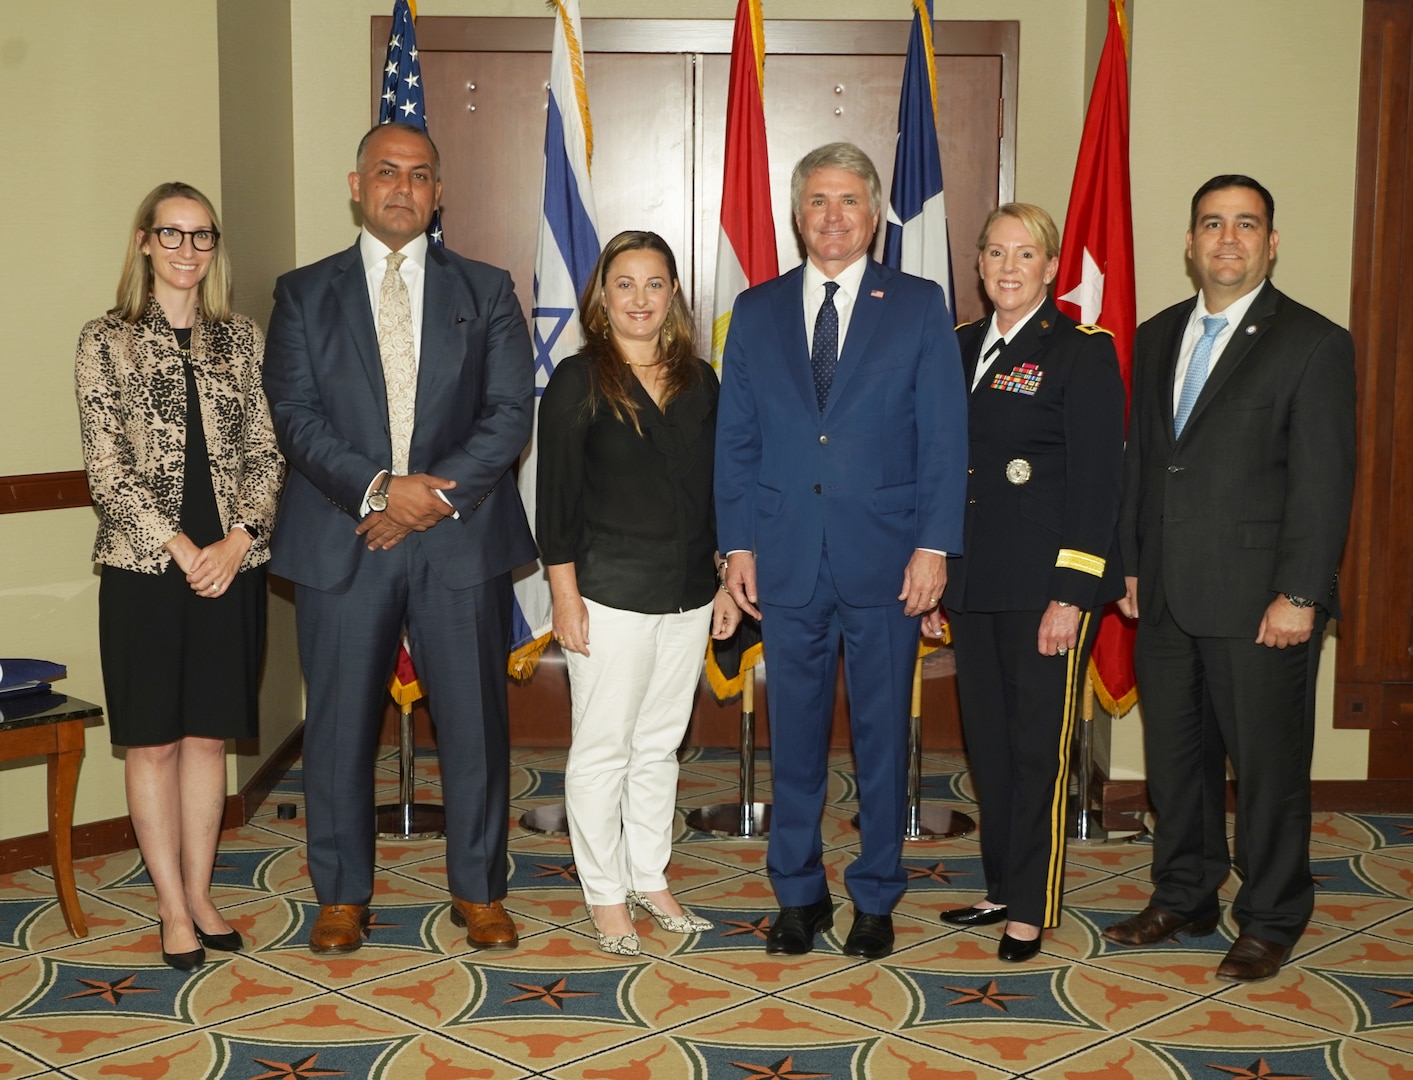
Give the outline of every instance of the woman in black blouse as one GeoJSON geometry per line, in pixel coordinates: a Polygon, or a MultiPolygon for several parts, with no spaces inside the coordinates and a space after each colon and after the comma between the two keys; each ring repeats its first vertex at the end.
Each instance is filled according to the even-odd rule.
{"type": "Polygon", "coordinates": [[[623,232],[606,244],[580,305],[586,348],[558,365],[543,394],[539,414],[536,532],[552,590],[554,634],[565,651],[572,696],[571,747],[565,774],[566,809],[578,873],[603,950],[621,956],[640,952],[629,905],[641,906],[667,931],[692,934],[712,924],[683,910],[666,886],[677,778],[676,752],[686,728],[703,666],[707,634],[723,639],[733,634],[740,616],[729,594],[718,588],[711,493],[718,382],[710,366],[693,356],[691,317],[679,289],[675,258],[663,239],[651,232],[623,232]]]}

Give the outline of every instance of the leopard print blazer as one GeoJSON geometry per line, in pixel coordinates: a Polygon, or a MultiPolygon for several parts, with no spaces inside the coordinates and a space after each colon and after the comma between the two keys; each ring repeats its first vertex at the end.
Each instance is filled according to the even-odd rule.
{"type": "MultiPolygon", "coordinates": [[[[100,521],[93,553],[94,562],[143,573],[162,574],[172,557],[165,546],[180,530],[185,442],[185,381],[179,348],[161,306],[153,299],[136,325],[112,313],[86,324],[79,339],[74,370],[88,483],[100,521]]],[[[216,500],[224,531],[241,521],[260,531],[245,557],[242,570],[265,563],[284,471],[262,385],[263,335],[253,320],[236,314],[225,324],[204,319],[198,310],[191,341],[192,357],[216,500]]]]}

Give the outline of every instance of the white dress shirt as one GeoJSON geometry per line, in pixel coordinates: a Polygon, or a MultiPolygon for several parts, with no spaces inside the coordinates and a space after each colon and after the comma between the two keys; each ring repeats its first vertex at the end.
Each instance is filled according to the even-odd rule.
{"type": "MultiPolygon", "coordinates": [[[[841,355],[855,302],[858,296],[867,262],[866,255],[862,255],[833,279],[839,286],[834,297],[834,305],[838,314],[838,343],[841,355]]],[[[804,267],[803,296],[804,314],[808,351],[812,353],[815,323],[824,302],[826,281],[830,280],[812,261],[807,260],[804,267]]]]}
{"type": "Polygon", "coordinates": [[[1263,280],[1261,284],[1220,311],[1208,311],[1204,294],[1199,293],[1194,310],[1189,319],[1182,338],[1175,373],[1173,392],[1173,407],[1176,414],[1184,380],[1196,345],[1204,333],[1203,318],[1212,315],[1224,315],[1229,321],[1216,337],[1208,363],[1209,379],[1232,336],[1244,320],[1248,309],[1267,283],[1263,280]]]}
{"type": "MultiPolygon", "coordinates": [[[[414,359],[420,365],[425,277],[425,265],[429,240],[424,233],[407,242],[400,250],[406,257],[398,269],[408,289],[414,344],[414,359]]],[[[387,269],[387,256],[393,251],[364,228],[360,234],[359,243],[360,253],[365,271],[365,278],[375,329],[378,323],[382,285],[387,269]]],[[[360,512],[365,516],[371,511],[368,501],[381,475],[381,471],[370,480],[360,512]]],[[[438,490],[437,494],[444,502],[451,503],[444,492],[438,490]]],[[[459,511],[452,516],[459,518],[459,511]]]]}

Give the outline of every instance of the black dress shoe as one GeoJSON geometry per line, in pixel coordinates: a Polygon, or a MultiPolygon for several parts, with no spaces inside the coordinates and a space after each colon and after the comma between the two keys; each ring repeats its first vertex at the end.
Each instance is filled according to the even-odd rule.
{"type": "Polygon", "coordinates": [[[1022,962],[1038,954],[1041,950],[1042,940],[1041,935],[1030,941],[1019,940],[1003,933],[997,955],[1000,960],[1008,962],[1022,962]]]}
{"type": "Polygon", "coordinates": [[[878,915],[856,912],[855,919],[842,950],[847,955],[876,960],[889,956],[893,950],[895,938],[891,915],[878,915]]]}
{"type": "MultiPolygon", "coordinates": [[[[172,953],[166,952],[164,941],[160,952],[164,963],[176,970],[189,973],[197,970],[203,966],[205,959],[205,949],[200,947],[191,951],[179,953],[172,953]]],[[[162,941],[163,931],[162,922],[159,918],[159,941],[162,941]]]]}
{"type": "Polygon", "coordinates": [[[972,906],[965,908],[943,911],[940,916],[941,921],[950,925],[966,927],[990,925],[1007,920],[1007,906],[991,907],[972,906]]]}
{"type": "Polygon", "coordinates": [[[203,947],[220,951],[235,952],[242,950],[244,942],[238,930],[232,930],[226,933],[209,934],[201,930],[199,926],[194,926],[198,940],[203,947]]]}
{"type": "Polygon", "coordinates": [[[833,906],[831,897],[827,896],[820,901],[801,907],[784,907],[772,924],[766,938],[766,952],[772,954],[800,955],[810,952],[814,946],[814,938],[817,933],[830,929],[833,925],[833,906]]]}

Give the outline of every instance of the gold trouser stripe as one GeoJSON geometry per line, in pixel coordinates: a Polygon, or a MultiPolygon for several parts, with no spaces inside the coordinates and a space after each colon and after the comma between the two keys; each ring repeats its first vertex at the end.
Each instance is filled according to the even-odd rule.
{"type": "Polygon", "coordinates": [[[1045,927],[1058,926],[1064,875],[1070,750],[1086,667],[1081,660],[1091,613],[1084,612],[1079,626],[1076,647],[1068,652],[1063,719],[1057,749],[1057,777],[1054,789],[1050,819],[1050,859],[1046,877],[1045,927]]]}
{"type": "Polygon", "coordinates": [[[1102,578],[1106,564],[1107,559],[1073,549],[1060,549],[1055,567],[1071,569],[1102,578]]]}

